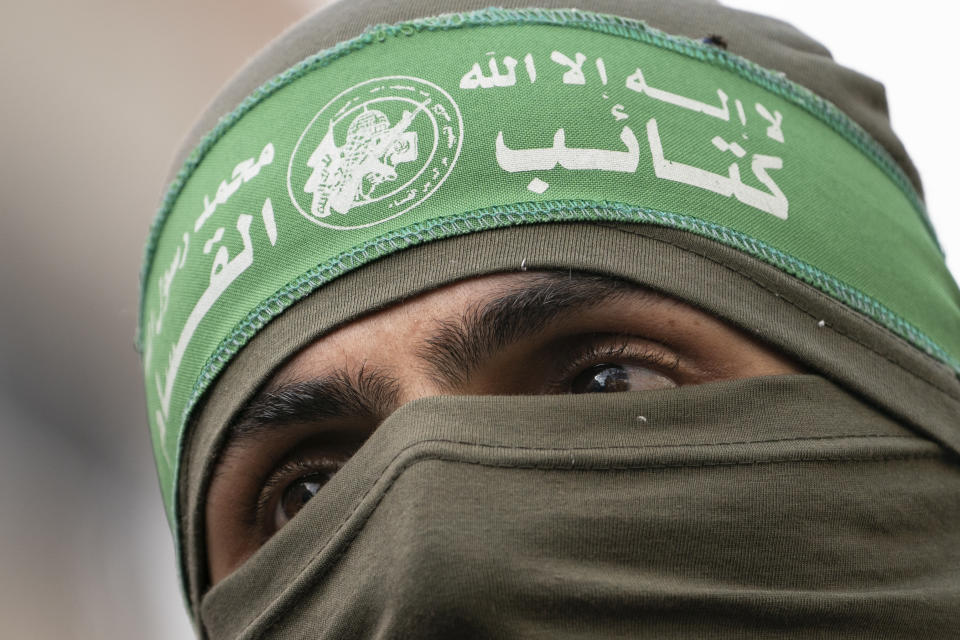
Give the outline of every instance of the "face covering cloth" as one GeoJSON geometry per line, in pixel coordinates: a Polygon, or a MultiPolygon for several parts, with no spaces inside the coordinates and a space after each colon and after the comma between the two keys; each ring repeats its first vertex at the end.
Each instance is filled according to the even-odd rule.
{"type": "Polygon", "coordinates": [[[202,608],[211,638],[543,638],[916,637],[956,626],[960,472],[943,461],[942,450],[867,408],[817,376],[784,376],[687,387],[678,390],[572,398],[430,398],[409,404],[391,416],[327,486],[245,566],[212,589],[202,608]]]}
{"type": "MultiPolygon", "coordinates": [[[[955,471],[937,458],[958,450],[960,298],[928,225],[916,174],[887,123],[879,86],[830,62],[822,48],[782,24],[707,3],[590,3],[595,12],[544,6],[534,9],[359,2],[330,7],[289,32],[228,87],[199,126],[164,201],[147,245],[140,334],[150,417],[160,479],[194,611],[206,589],[202,536],[203,494],[230,418],[283,360],[335,326],[407,297],[465,277],[520,268],[574,269],[623,278],[683,299],[752,332],[853,395],[842,400],[824,378],[799,397],[832,407],[835,435],[886,437],[882,426],[846,431],[843,406],[869,412],[877,425],[892,418],[902,425],[900,448],[838,446],[825,460],[797,453],[814,466],[890,458],[947,475],[912,486],[922,497],[893,494],[891,506],[918,500],[945,509],[935,489],[955,481],[955,471]],[[360,31],[374,17],[390,25],[360,31]]],[[[273,556],[277,564],[257,589],[283,600],[327,584],[327,578],[305,570],[313,555],[302,548],[273,556]]],[[[221,619],[252,595],[228,586],[261,575],[246,565],[211,593],[207,616],[216,638],[242,632],[221,619]]],[[[528,423],[523,403],[645,403],[644,399],[548,399],[503,401],[483,426],[468,421],[448,428],[477,431],[528,423]]],[[[578,560],[568,547],[597,523],[534,505],[522,512],[573,524],[559,529],[553,562],[578,560]]],[[[593,442],[550,441],[547,450],[596,449],[599,468],[645,468],[647,457],[609,457],[605,426],[593,442]]],[[[756,428],[791,431],[790,439],[807,437],[780,396],[758,381],[769,407],[756,428]]],[[[692,511],[703,531],[746,528],[719,503],[692,511]]],[[[292,611],[272,600],[245,620],[258,638],[292,611]]],[[[668,397],[663,420],[710,429],[710,413],[686,410],[668,397]]],[[[925,566],[957,566],[939,537],[924,531],[925,566]]],[[[820,567],[854,530],[808,548],[820,567]]],[[[933,609],[957,602],[956,588],[920,571],[936,585],[933,609]]],[[[543,469],[561,496],[587,477],[543,469]]],[[[558,430],[600,423],[548,410],[558,430]]],[[[389,638],[392,608],[382,602],[369,608],[389,638]]],[[[593,487],[602,495],[639,480],[622,474],[593,487]]],[[[811,520],[822,523],[844,512],[839,496],[811,520]]],[[[285,529],[250,561],[251,568],[291,536],[285,529]]],[[[886,580],[845,583],[854,600],[886,580]]],[[[316,501],[324,505],[352,474],[346,469],[316,501]]],[[[645,567],[614,550],[600,564],[645,567]]],[[[332,523],[355,528],[355,514],[331,510],[332,523]]],[[[848,501],[854,512],[875,497],[866,488],[848,501]]],[[[957,537],[956,520],[937,516],[946,537],[957,537]]],[[[657,447],[634,429],[628,448],[657,447]]],[[[314,554],[333,541],[307,535],[314,554]]],[[[772,519],[756,525],[778,544],[772,519]]],[[[802,618],[825,608],[789,605],[802,618]]],[[[700,391],[674,390],[675,397],[693,401],[700,391]]],[[[678,495],[695,489],[670,475],[678,495]]],[[[796,572],[785,568],[778,584],[785,589],[796,572]]],[[[883,563],[850,571],[895,571],[883,563]]],[[[553,604],[587,596],[564,591],[553,604]]],[[[655,530],[638,512],[637,531],[655,530]]],[[[609,421],[624,438],[624,416],[609,421]]],[[[809,589],[828,589],[830,581],[813,581],[809,589]]],[[[315,638],[319,617],[305,626],[315,638]]],[[[430,610],[409,602],[411,615],[430,610]]],[[[790,518],[804,520],[803,502],[790,518]]],[[[495,544],[476,553],[500,554],[495,544]]]]}

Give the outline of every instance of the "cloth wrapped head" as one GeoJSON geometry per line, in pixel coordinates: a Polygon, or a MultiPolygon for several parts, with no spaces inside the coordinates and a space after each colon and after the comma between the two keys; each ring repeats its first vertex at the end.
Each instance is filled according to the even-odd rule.
{"type": "Polygon", "coordinates": [[[781,22],[698,0],[684,2],[593,0],[573,9],[556,0],[502,3],[356,0],[332,5],[294,27],[254,60],[216,99],[186,144],[147,244],[139,337],[156,460],[189,601],[201,633],[210,637],[622,637],[832,632],[913,637],[960,622],[960,428],[960,299],[925,213],[918,176],[888,122],[882,86],[834,63],[824,48],[781,22]],[[394,411],[300,513],[211,590],[206,501],[212,478],[248,404],[285,363],[332,330],[453,282],[517,271],[567,273],[581,283],[617,282],[679,300],[781,355],[803,372],[621,394],[423,397],[394,411]]]}

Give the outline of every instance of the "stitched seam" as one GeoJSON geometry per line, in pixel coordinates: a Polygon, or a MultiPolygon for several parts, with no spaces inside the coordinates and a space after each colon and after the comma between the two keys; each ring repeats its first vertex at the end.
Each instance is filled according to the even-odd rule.
{"type": "MultiPolygon", "coordinates": [[[[796,437],[732,441],[682,443],[639,445],[616,445],[585,447],[542,447],[484,443],[468,440],[460,440],[437,438],[419,441],[405,447],[404,451],[418,444],[433,443],[464,445],[484,448],[539,452],[592,451],[621,450],[632,450],[639,451],[669,448],[708,447],[753,444],[764,444],[784,442],[813,441],[829,441],[843,439],[876,438],[901,439],[908,441],[916,441],[936,445],[936,443],[927,439],[914,436],[909,436],[869,433],[871,434],[847,434],[823,436],[800,436],[796,437]]],[[[397,455],[382,469],[381,474],[396,460],[397,455]]]]}
{"type": "MultiPolygon", "coordinates": [[[[251,311],[220,344],[205,364],[193,389],[192,397],[203,391],[231,356],[270,320],[288,307],[331,280],[376,258],[432,240],[493,228],[536,222],[606,220],[615,216],[628,222],[637,222],[633,215],[639,217],[640,221],[690,231],[740,250],[745,249],[733,242],[747,240],[758,249],[750,254],[784,270],[795,265],[805,265],[804,274],[812,272],[819,276],[821,291],[830,295],[829,286],[835,289],[843,287],[858,298],[867,299],[882,311],[875,315],[861,305],[854,306],[835,293],[831,296],[873,319],[911,344],[960,372],[960,364],[927,336],[876,301],[831,277],[795,259],[790,259],[793,264],[783,265],[775,260],[783,254],[743,234],[689,217],[614,203],[557,202],[553,203],[524,203],[521,208],[532,204],[543,210],[532,212],[506,207],[500,207],[418,223],[376,238],[321,264],[290,282],[251,311]],[[690,228],[690,224],[705,227],[714,233],[706,233],[700,228],[690,228]],[[466,230],[457,229],[457,223],[466,223],[466,230]]],[[[746,277],[771,293],[776,293],[752,278],[695,251],[691,252],[746,277]]],[[[644,234],[611,227],[621,232],[649,238],[644,234]]],[[[870,346],[855,340],[859,344],[889,360],[870,346]]],[[[817,317],[797,304],[791,303],[812,317],[817,317]]],[[[818,286],[815,282],[799,277],[805,282],[818,286]]],[[[948,395],[946,390],[936,387],[948,395]]]]}
{"type": "MultiPolygon", "coordinates": [[[[775,291],[762,282],[751,275],[734,267],[722,263],[703,253],[677,244],[668,240],[664,240],[638,231],[627,230],[613,225],[596,223],[600,226],[613,229],[626,234],[638,236],[664,243],[684,251],[692,253],[711,262],[716,265],[733,272],[747,279],[769,293],[773,294],[813,319],[818,319],[818,317],[802,305],[779,291],[775,291]]],[[[957,400],[951,392],[928,380],[915,373],[909,368],[892,357],[878,351],[870,345],[863,342],[858,338],[831,325],[826,325],[825,328],[848,339],[894,365],[911,376],[916,380],[928,385],[939,391],[952,400],[957,400]]]]}
{"type": "MultiPolygon", "coordinates": [[[[388,233],[368,241],[325,262],[296,278],[251,311],[221,342],[202,368],[179,420],[173,476],[178,484],[184,443],[184,425],[196,402],[227,363],[263,326],[290,306],[328,282],[377,258],[433,240],[522,224],[565,221],[572,222],[609,222],[648,223],[691,232],[743,251],[786,271],[775,259],[783,255],[793,263],[806,266],[800,273],[813,273],[818,276],[811,284],[832,297],[828,284],[844,285],[835,279],[742,233],[688,216],[611,202],[573,201],[525,202],[423,221],[388,233]]],[[[915,374],[894,360],[855,339],[850,339],[953,400],[949,392],[915,374]]],[[[699,253],[674,244],[679,249],[689,251],[744,277],[771,293],[781,295],[749,276],[699,253]]],[[[918,330],[905,336],[896,330],[901,325],[890,326],[874,316],[877,322],[912,343],[911,337],[918,334],[933,345],[932,341],[918,330]]],[[[650,236],[612,226],[617,231],[642,237],[650,236]]],[[[787,299],[782,298],[814,319],[813,314],[787,299]]],[[[178,500],[174,496],[174,522],[178,519],[178,500]]],[[[954,364],[951,359],[947,364],[960,372],[960,364],[954,364]]],[[[853,309],[870,317],[868,309],[853,309]]],[[[851,300],[836,299],[850,307],[851,300]]],[[[950,358],[940,347],[936,351],[950,358]]],[[[862,298],[872,299],[860,292],[862,298]]],[[[912,326],[901,320],[902,325],[912,326]]]]}
{"type": "MultiPolygon", "coordinates": [[[[341,543],[341,550],[330,558],[328,565],[332,566],[348,551],[365,526],[371,516],[405,471],[418,463],[430,461],[440,461],[494,468],[545,470],[617,471],[624,470],[641,471],[680,468],[699,468],[733,466],[756,466],[770,464],[818,462],[878,462],[901,461],[942,457],[940,452],[864,457],[838,456],[824,456],[812,458],[755,460],[720,462],[642,464],[636,465],[609,465],[592,467],[586,466],[573,468],[569,465],[502,463],[455,457],[441,454],[433,454],[413,458],[399,467],[360,522],[353,535],[341,543]]],[[[244,627],[240,634],[247,634],[270,608],[278,607],[286,593],[281,593],[266,607],[264,611],[244,627]]],[[[362,502],[374,490],[372,486],[356,504],[349,514],[329,538],[331,543],[354,515],[362,502]]],[[[303,569],[296,574],[295,582],[311,570],[311,564],[328,549],[329,544],[316,553],[303,569]]],[[[380,476],[386,471],[395,460],[412,447],[431,442],[446,442],[443,440],[429,440],[416,443],[403,448],[384,468],[380,476]]],[[[279,610],[268,615],[274,619],[266,625],[264,632],[273,628],[281,621],[277,618],[279,610]]],[[[526,449],[523,447],[508,447],[504,449],[526,449]]]]}
{"type": "MultiPolygon", "coordinates": [[[[695,224],[703,226],[712,233],[704,233],[697,229],[687,229],[697,234],[717,240],[723,244],[746,252],[765,261],[810,284],[857,311],[869,316],[886,328],[960,372],[960,364],[921,331],[869,296],[808,264],[735,230],[692,218],[695,224]]],[[[685,223],[678,225],[662,224],[676,228],[687,228],[685,223]]],[[[686,217],[679,214],[664,213],[666,217],[686,217]]],[[[612,227],[624,233],[632,232],[612,227]]],[[[645,237],[651,237],[640,233],[633,233],[645,237]]],[[[679,248],[683,247],[667,242],[679,248]]]]}
{"type": "MultiPolygon", "coordinates": [[[[640,450],[665,448],[674,446],[679,447],[715,446],[783,442],[790,442],[802,440],[833,440],[845,438],[901,438],[907,440],[926,440],[908,436],[892,436],[884,434],[869,434],[861,435],[851,434],[819,437],[814,436],[777,439],[767,439],[714,443],[710,442],[673,445],[624,445],[609,447],[585,447],[581,448],[553,447],[531,447],[512,445],[499,445],[480,443],[474,441],[445,439],[437,438],[417,441],[401,448],[378,472],[378,477],[382,477],[390,467],[410,449],[427,444],[448,444],[472,446],[493,449],[502,449],[518,451],[547,452],[557,453],[572,450],[591,450],[596,451],[609,449],[628,450],[640,450]]],[[[367,498],[376,488],[372,486],[355,501],[348,515],[330,537],[334,538],[367,498]]],[[[936,451],[928,455],[940,455],[936,451]]]]}
{"type": "Polygon", "coordinates": [[[362,49],[375,41],[384,42],[388,36],[411,36],[419,32],[499,25],[533,24],[576,27],[643,42],[736,72],[739,76],[786,99],[821,120],[872,160],[904,193],[919,215],[935,245],[942,254],[923,202],[904,172],[888,152],[858,124],[830,102],[786,78],[785,74],[768,70],[742,57],[681,36],[672,36],[635,20],[577,10],[507,9],[491,8],[467,13],[449,14],[390,25],[372,27],[356,38],[341,42],[304,60],[268,81],[243,100],[232,112],[223,117],[193,150],[168,189],[151,226],[141,269],[141,303],[136,344],[142,347],[143,302],[153,256],[162,228],[175,201],[189,177],[212,146],[221,137],[252,108],[281,88],[312,71],[322,68],[353,51],[362,49]]]}
{"type": "MultiPolygon", "coordinates": [[[[865,299],[873,302],[852,307],[959,372],[960,364],[923,333],[872,299],[822,272],[739,232],[687,216],[615,203],[596,203],[585,201],[565,202],[528,203],[479,210],[474,212],[425,221],[382,235],[331,259],[293,280],[252,310],[221,342],[205,364],[191,392],[182,420],[196,400],[232,356],[275,316],[324,284],[376,258],[432,240],[494,228],[534,222],[607,220],[612,217],[631,222],[641,221],[686,230],[740,250],[746,249],[753,255],[784,270],[788,266],[800,271],[801,279],[850,306],[854,300],[865,299]],[[870,312],[872,307],[882,309],[878,317],[870,312]],[[787,266],[777,262],[777,258],[789,260],[787,266]],[[847,301],[839,296],[841,292],[848,293],[847,301]],[[801,278],[812,273],[817,277],[808,279],[801,278]],[[457,227],[462,222],[466,229],[457,227]],[[747,247],[739,246],[746,241],[747,247]]],[[[695,251],[690,252],[743,276],[769,292],[780,295],[746,274],[695,251]]],[[[904,366],[869,346],[831,327],[836,333],[843,335],[908,372],[904,366]]],[[[642,233],[611,227],[619,232],[650,238],[642,233]]],[[[813,314],[794,302],[787,301],[814,319],[813,314]]],[[[927,383],[949,396],[949,392],[932,383],[927,383]]],[[[673,243],[665,242],[672,246],[689,251],[673,243]]]]}

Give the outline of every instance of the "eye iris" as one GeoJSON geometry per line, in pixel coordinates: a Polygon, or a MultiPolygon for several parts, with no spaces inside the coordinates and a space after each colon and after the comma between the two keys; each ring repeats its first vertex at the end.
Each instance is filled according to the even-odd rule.
{"type": "Polygon", "coordinates": [[[294,517],[303,507],[330,479],[332,473],[317,473],[300,478],[285,489],[279,507],[278,519],[284,522],[294,517]]]}
{"type": "Polygon", "coordinates": [[[572,386],[572,393],[603,393],[627,391],[631,388],[629,374],[622,366],[607,364],[601,364],[589,368],[574,379],[572,386]]]}

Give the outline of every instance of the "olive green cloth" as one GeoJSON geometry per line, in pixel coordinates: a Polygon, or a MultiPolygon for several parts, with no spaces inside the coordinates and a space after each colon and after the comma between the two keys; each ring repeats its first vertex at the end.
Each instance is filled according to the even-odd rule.
{"type": "Polygon", "coordinates": [[[732,381],[660,391],[572,397],[448,397],[420,399],[398,410],[298,515],[237,572],[214,587],[203,603],[203,619],[211,638],[527,638],[933,638],[960,626],[960,467],[947,461],[946,452],[819,377],[794,375],[732,381]]]}
{"type": "Polygon", "coordinates": [[[409,246],[502,226],[596,220],[669,226],[708,237],[770,263],[847,304],[960,372],[960,295],[925,218],[923,203],[891,156],[850,118],[809,90],[712,44],[658,31],[640,21],[579,10],[491,8],[372,27],[361,36],[310,57],[271,80],[222,120],[194,151],[167,193],[148,240],[144,266],[141,339],[148,408],[158,469],[171,524],[182,507],[175,498],[188,419],[209,385],[252,336],[292,305],[344,273],[409,246]],[[525,77],[516,74],[517,58],[524,60],[525,77]],[[597,72],[582,69],[589,56],[597,72]],[[610,150],[617,141],[626,151],[610,150]]]}
{"type": "MultiPolygon", "coordinates": [[[[682,231],[643,225],[553,223],[494,230],[412,247],[328,283],[264,327],[223,370],[192,415],[179,485],[181,570],[200,635],[206,637],[745,637],[789,637],[944,637],[960,623],[960,478],[960,383],[951,370],[882,327],[784,272],[734,249],[682,231]],[[209,591],[204,536],[205,493],[232,417],[287,358],[343,323],[458,279],[521,268],[572,269],[622,278],[681,299],[738,326],[801,363],[814,375],[738,381],[691,388],[587,398],[442,398],[417,401],[394,414],[313,502],[236,573],[209,591]]],[[[833,62],[824,48],[786,24],[705,1],[588,0],[577,7],[646,21],[658,29],[697,38],[720,34],[731,51],[780,72],[838,105],[886,148],[919,189],[919,178],[889,124],[881,85],[833,62]]],[[[258,86],[304,58],[361,32],[366,26],[489,6],[478,0],[345,1],[319,12],[283,35],[227,86],[197,125],[173,171],[212,125],[258,86]]],[[[544,0],[539,7],[566,7],[571,3],[544,0]]],[[[506,0],[500,6],[525,7],[529,2],[506,0]]]]}
{"type": "Polygon", "coordinates": [[[184,141],[172,167],[169,182],[198,143],[216,124],[218,119],[230,112],[265,82],[311,55],[361,34],[366,27],[376,24],[389,24],[446,13],[475,10],[494,6],[506,8],[575,8],[640,20],[665,32],[697,39],[719,36],[727,50],[767,68],[783,72],[791,80],[811,90],[836,105],[880,142],[909,176],[915,187],[922,192],[920,177],[899,139],[891,128],[884,88],[879,82],[834,62],[827,48],[787,23],[777,19],[723,6],[715,0],[587,0],[576,2],[565,0],[503,0],[496,2],[485,0],[342,0],[331,4],[291,27],[253,59],[229,82],[211,103],[184,141]]]}
{"type": "MultiPolygon", "coordinates": [[[[196,611],[208,585],[204,541],[204,495],[231,417],[285,359],[336,326],[417,293],[471,275],[518,269],[522,261],[528,269],[573,269],[622,278],[693,303],[779,348],[812,370],[837,382],[850,396],[843,401],[860,407],[858,397],[899,423],[904,432],[932,437],[956,460],[959,450],[960,383],[951,371],[876,324],[777,269],[727,247],[683,232],[655,227],[573,224],[517,227],[450,239],[400,252],[335,281],[267,326],[238,356],[218,382],[198,415],[188,450],[186,482],[181,486],[186,528],[185,571],[189,576],[191,600],[196,611]]],[[[708,429],[714,424],[710,413],[686,409],[672,420],[689,421],[708,429]]],[[[809,410],[832,416],[843,408],[832,395],[810,403],[809,410]]],[[[596,401],[582,396],[537,399],[537,406],[596,401]]],[[[697,391],[678,389],[676,408],[697,391]]],[[[529,416],[504,413],[503,419],[519,425],[529,416]]],[[[830,427],[839,434],[845,427],[839,412],[830,427]]],[[[960,529],[955,524],[947,533],[960,546],[960,529]]],[[[918,487],[929,481],[919,468],[915,474],[918,487]]],[[[792,408],[779,418],[789,422],[796,413],[792,408]]],[[[643,403],[647,392],[628,395],[643,403]]],[[[955,565],[954,580],[960,584],[960,565],[955,565]]],[[[298,555],[292,551],[286,556],[295,564],[298,555]]],[[[743,398],[730,398],[732,408],[743,398]]]]}

